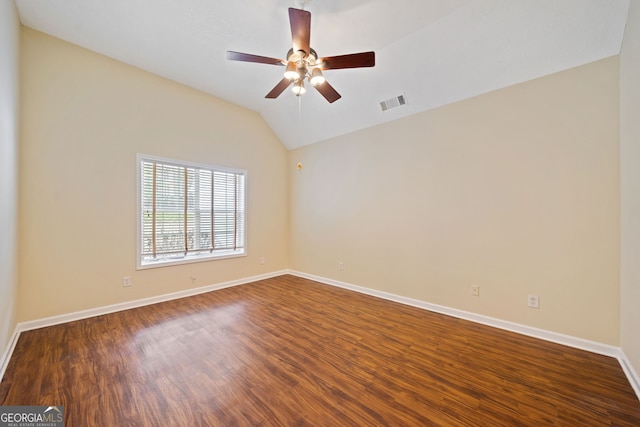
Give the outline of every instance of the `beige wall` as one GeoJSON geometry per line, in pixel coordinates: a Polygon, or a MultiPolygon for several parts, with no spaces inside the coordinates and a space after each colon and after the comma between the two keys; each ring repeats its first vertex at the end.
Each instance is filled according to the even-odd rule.
{"type": "MultiPolygon", "coordinates": [[[[22,29],[22,144],[20,160],[20,297],[19,320],[23,321],[193,288],[287,268],[613,345],[620,344],[620,207],[618,58],[608,59],[287,153],[268,127],[257,114],[34,31],[22,29]],[[247,169],[249,173],[249,257],[135,272],[135,156],[136,152],[247,169]],[[540,295],[540,310],[526,308],[526,294],[540,295]],[[470,284],[481,285],[481,297],[470,296],[470,284]],[[122,288],[122,276],[132,276],[133,287],[122,288]],[[262,255],[268,260],[264,267],[257,261],[262,255]],[[344,271],[337,270],[339,260],[345,263],[344,271]]],[[[623,309],[623,329],[638,322],[625,321],[623,309]]]]}
{"type": "Polygon", "coordinates": [[[622,238],[621,259],[621,345],[636,372],[640,376],[640,84],[638,78],[640,74],[640,4],[636,1],[631,1],[620,60],[621,132],[621,231],[622,238]]]}
{"type": "Polygon", "coordinates": [[[619,344],[619,130],[618,61],[615,57],[508,88],[434,110],[289,152],[291,219],[291,267],[296,270],[399,295],[613,345],[619,344]],[[540,296],[540,309],[527,308],[527,294],[540,296]],[[480,297],[469,294],[472,283],[480,286],[480,297]],[[295,172],[297,162],[303,163],[303,170],[295,172]],[[344,262],[344,271],[338,271],[338,261],[344,262]]]}
{"type": "Polygon", "coordinates": [[[22,129],[20,161],[20,185],[19,320],[24,321],[168,293],[281,270],[287,267],[287,187],[286,150],[258,114],[29,29],[22,28],[22,129]],[[136,271],[136,153],[141,153],[244,169],[248,171],[248,257],[136,271]],[[123,276],[131,276],[133,287],[122,288],[123,276]],[[266,258],[265,266],[258,263],[261,256],[266,258]]]}
{"type": "Polygon", "coordinates": [[[0,1],[0,357],[5,353],[16,323],[17,287],[17,234],[18,220],[17,213],[18,191],[18,152],[19,94],[18,90],[19,76],[19,38],[20,30],[18,17],[13,1],[0,1]]]}

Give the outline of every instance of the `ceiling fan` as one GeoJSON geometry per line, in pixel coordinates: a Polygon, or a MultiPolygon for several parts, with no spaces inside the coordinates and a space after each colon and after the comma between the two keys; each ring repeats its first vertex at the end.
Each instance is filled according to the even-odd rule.
{"type": "Polygon", "coordinates": [[[305,77],[315,89],[331,104],[342,97],[324,78],[322,71],[327,70],[368,67],[373,67],[375,63],[375,53],[371,51],[330,57],[318,57],[317,53],[310,46],[310,33],[311,15],[309,11],[293,8],[288,8],[292,39],[292,47],[288,52],[285,60],[231,51],[227,51],[227,59],[237,61],[250,62],[282,66],[286,66],[284,77],[265,97],[271,99],[275,99],[288,87],[293,83],[292,90],[298,97],[306,91],[304,84],[305,77]]]}

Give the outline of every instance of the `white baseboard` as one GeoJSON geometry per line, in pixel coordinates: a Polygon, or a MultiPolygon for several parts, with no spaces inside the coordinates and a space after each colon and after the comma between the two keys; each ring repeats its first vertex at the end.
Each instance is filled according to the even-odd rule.
{"type": "Polygon", "coordinates": [[[183,298],[229,287],[240,285],[283,275],[287,271],[279,271],[275,272],[205,286],[167,294],[105,306],[91,309],[24,322],[18,324],[20,332],[69,322],[130,309],[167,301],[183,298]]]}
{"type": "Polygon", "coordinates": [[[9,361],[12,355],[19,337],[22,332],[40,328],[50,326],[102,315],[153,304],[182,298],[196,295],[234,286],[236,286],[287,274],[284,270],[225,282],[147,298],[136,300],[59,315],[25,322],[21,322],[17,324],[9,346],[5,351],[0,362],[0,382],[3,377],[9,361]]]}
{"type": "Polygon", "coordinates": [[[0,383],[2,380],[10,359],[12,355],[19,337],[20,333],[17,324],[7,347],[2,355],[0,359],[0,383]]]}
{"type": "Polygon", "coordinates": [[[620,350],[620,354],[618,358],[621,366],[631,385],[640,400],[640,377],[633,367],[631,363],[624,352],[625,351],[620,350]]]}
{"type": "Polygon", "coordinates": [[[9,345],[0,359],[0,380],[2,379],[21,332],[83,319],[191,296],[288,274],[384,299],[493,327],[591,352],[616,358],[619,362],[639,400],[640,398],[640,377],[637,373],[621,348],[554,332],[502,320],[490,317],[393,294],[293,270],[284,270],[226,282],[148,298],[137,300],[30,321],[17,324],[9,345]]]}
{"type": "Polygon", "coordinates": [[[292,270],[287,270],[289,274],[376,297],[435,312],[505,330],[540,339],[599,354],[616,358],[619,362],[638,398],[640,401],[640,380],[637,373],[624,353],[621,348],[593,341],[541,329],[465,311],[430,303],[424,301],[401,296],[339,281],[292,270]]]}

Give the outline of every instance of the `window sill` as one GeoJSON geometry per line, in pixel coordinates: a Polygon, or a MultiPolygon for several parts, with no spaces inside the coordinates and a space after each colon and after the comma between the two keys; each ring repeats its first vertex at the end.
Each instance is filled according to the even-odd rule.
{"type": "Polygon", "coordinates": [[[241,257],[243,257],[247,255],[245,250],[230,250],[228,251],[222,251],[218,252],[214,255],[195,255],[177,256],[160,260],[150,261],[146,261],[138,260],[138,264],[136,270],[140,270],[165,267],[185,264],[201,262],[211,261],[241,257]]]}

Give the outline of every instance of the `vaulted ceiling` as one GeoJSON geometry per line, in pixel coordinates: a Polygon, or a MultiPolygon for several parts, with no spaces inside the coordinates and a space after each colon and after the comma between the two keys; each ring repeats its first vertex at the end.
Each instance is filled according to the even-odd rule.
{"type": "Polygon", "coordinates": [[[618,54],[621,45],[630,0],[301,0],[108,0],[15,0],[24,25],[210,94],[260,113],[288,149],[316,142],[618,54]],[[299,98],[288,90],[274,100],[263,98],[282,77],[283,67],[226,60],[225,51],[231,50],[284,59],[291,44],[288,7],[304,8],[311,12],[311,46],[322,57],[372,50],[376,52],[376,66],[372,68],[329,70],[324,75],[343,97],[331,105],[313,89],[299,98]],[[380,102],[399,95],[405,95],[407,105],[382,112],[380,102]]]}

